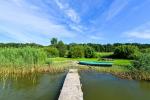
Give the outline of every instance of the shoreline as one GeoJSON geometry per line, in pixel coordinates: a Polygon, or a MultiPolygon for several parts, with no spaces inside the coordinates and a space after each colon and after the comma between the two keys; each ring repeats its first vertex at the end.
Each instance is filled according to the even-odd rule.
{"type": "Polygon", "coordinates": [[[97,67],[93,66],[79,65],[74,62],[76,61],[71,61],[73,62],[58,62],[54,64],[49,66],[49,65],[38,67],[21,68],[7,67],[0,67],[0,77],[13,76],[21,76],[19,77],[26,75],[31,75],[37,73],[52,73],[50,74],[58,73],[67,72],[65,71],[70,69],[68,68],[76,68],[80,70],[78,71],[93,71],[100,72],[109,73],[113,75],[122,79],[137,80],[141,80],[150,81],[150,72],[133,71],[130,70],[122,66],[115,66],[117,65],[110,67],[97,67]]]}

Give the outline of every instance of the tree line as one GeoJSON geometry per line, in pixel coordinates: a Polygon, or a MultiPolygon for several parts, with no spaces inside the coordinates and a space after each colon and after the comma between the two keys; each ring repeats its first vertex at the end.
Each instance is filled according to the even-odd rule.
{"type": "Polygon", "coordinates": [[[111,57],[115,58],[119,58],[132,59],[138,54],[138,51],[141,51],[147,48],[150,48],[150,44],[131,43],[123,43],[105,44],[100,44],[88,43],[80,44],[74,43],[66,44],[61,40],[56,39],[58,38],[52,38],[50,41],[50,45],[46,46],[40,45],[41,44],[29,43],[0,43],[0,47],[4,48],[5,47],[12,47],[16,48],[23,47],[31,46],[29,47],[43,48],[47,53],[48,57],[62,57],[81,58],[86,57],[84,58],[89,58],[96,57],[96,52],[114,52],[114,53],[111,57]]]}
{"type": "Polygon", "coordinates": [[[38,61],[42,61],[43,62],[45,58],[59,57],[76,58],[97,58],[101,60],[103,60],[101,56],[97,54],[99,53],[97,52],[111,52],[108,56],[104,56],[108,59],[108,57],[113,59],[117,58],[118,59],[131,59],[132,62],[131,65],[125,66],[128,68],[132,71],[135,72],[137,71],[141,73],[142,72],[150,72],[150,44],[130,43],[124,43],[104,44],[100,44],[88,43],[80,44],[74,43],[66,44],[62,41],[57,39],[58,38],[52,38],[50,41],[50,45],[46,46],[41,45],[33,43],[0,43],[0,52],[1,56],[0,61],[1,59],[1,65],[5,65],[5,63],[11,64],[9,65],[16,64],[21,65],[27,63],[35,64],[37,63],[38,64],[42,63],[38,61]]]}
{"type": "Polygon", "coordinates": [[[78,58],[90,58],[97,57],[96,52],[113,52],[113,55],[111,55],[108,57],[114,58],[131,59],[132,59],[136,58],[139,53],[148,48],[150,48],[150,44],[146,44],[132,43],[122,43],[106,44],[92,44],[94,43],[80,44],[75,43],[65,44],[62,40],[58,41],[57,38],[52,38],[51,41],[51,45],[47,46],[46,50],[50,53],[52,53],[48,55],[51,55],[53,57],[59,56],[61,57],[78,58]]]}
{"type": "Polygon", "coordinates": [[[0,47],[2,48],[7,47],[15,47],[13,48],[26,47],[28,46],[33,47],[44,47],[42,45],[34,43],[0,43],[0,47]]]}
{"type": "MultiPolygon", "coordinates": [[[[66,44],[62,41],[58,41],[57,38],[52,38],[51,41],[51,45],[48,46],[54,45],[58,42],[59,45],[64,44],[68,50],[71,46],[77,45],[82,46],[89,46],[93,48],[96,52],[112,52],[114,51],[116,47],[124,45],[129,45],[136,46],[140,49],[143,49],[150,48],[150,44],[146,44],[134,43],[121,43],[107,44],[100,44],[88,43],[80,44],[74,43],[66,44]]],[[[0,47],[16,47],[16,48],[29,46],[32,47],[46,47],[44,46],[39,44],[33,43],[0,43],[0,47]]]]}

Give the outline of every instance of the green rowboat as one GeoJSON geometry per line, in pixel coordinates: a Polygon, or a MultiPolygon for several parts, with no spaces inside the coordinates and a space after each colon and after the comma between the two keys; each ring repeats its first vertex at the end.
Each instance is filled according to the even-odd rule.
{"type": "Polygon", "coordinates": [[[84,65],[97,66],[112,66],[113,63],[111,62],[100,62],[96,61],[98,62],[94,61],[79,61],[78,65],[79,64],[84,65]]]}

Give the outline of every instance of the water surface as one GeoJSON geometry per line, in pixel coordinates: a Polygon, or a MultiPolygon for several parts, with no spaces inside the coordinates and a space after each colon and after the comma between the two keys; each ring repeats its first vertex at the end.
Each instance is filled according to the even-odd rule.
{"type": "Polygon", "coordinates": [[[84,95],[84,100],[150,100],[150,82],[142,81],[127,80],[121,79],[118,78],[109,74],[100,73],[94,72],[82,72],[81,74],[80,72],[81,78],[82,87],[84,95]]]}
{"type": "Polygon", "coordinates": [[[0,81],[0,100],[57,100],[58,98],[59,92],[61,88],[65,77],[65,73],[60,73],[62,74],[42,74],[30,76],[22,78],[16,79],[9,79],[6,81],[0,81]]]}

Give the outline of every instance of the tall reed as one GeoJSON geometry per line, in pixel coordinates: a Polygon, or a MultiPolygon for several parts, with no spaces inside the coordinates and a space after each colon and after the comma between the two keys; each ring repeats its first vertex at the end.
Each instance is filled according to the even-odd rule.
{"type": "Polygon", "coordinates": [[[45,63],[46,59],[46,55],[44,51],[41,49],[34,48],[30,47],[25,47],[21,48],[0,48],[0,67],[12,67],[19,68],[17,67],[21,68],[28,67],[39,66],[45,63]]]}

